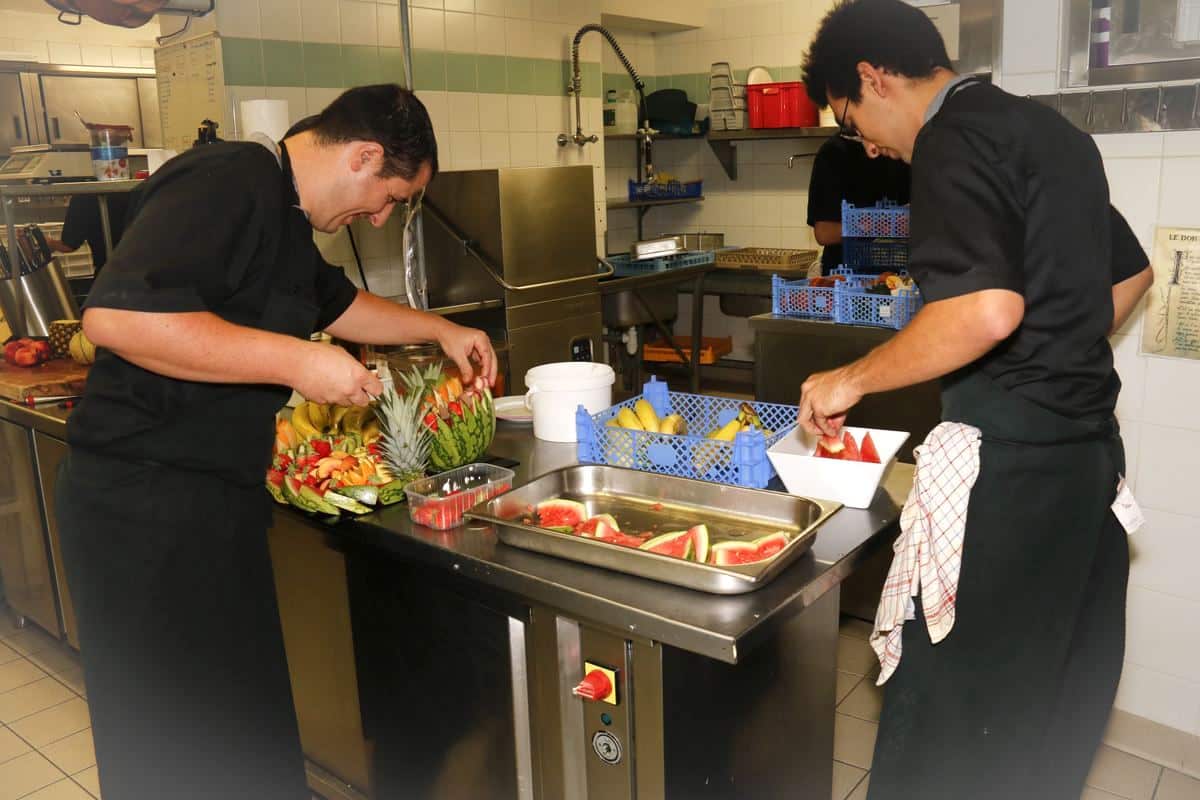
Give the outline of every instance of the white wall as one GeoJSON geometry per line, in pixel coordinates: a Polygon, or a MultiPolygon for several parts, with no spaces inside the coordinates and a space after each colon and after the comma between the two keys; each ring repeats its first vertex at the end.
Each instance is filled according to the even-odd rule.
{"type": "Polygon", "coordinates": [[[153,67],[154,38],[160,33],[158,22],[154,20],[144,26],[134,29],[105,25],[86,17],[78,27],[57,22],[57,12],[44,3],[41,9],[31,7],[26,10],[0,10],[0,59],[36,61],[42,63],[114,67],[153,67]]]}
{"type": "MultiPolygon", "coordinates": [[[[1200,362],[1140,356],[1141,313],[1113,339],[1117,368],[1124,385],[1118,406],[1128,456],[1130,479],[1145,510],[1148,524],[1131,539],[1132,565],[1129,591],[1126,661],[1116,707],[1200,736],[1200,569],[1200,509],[1193,503],[1200,467],[1200,362]]],[[[1125,214],[1143,246],[1150,252],[1156,225],[1200,228],[1200,207],[1195,200],[1200,181],[1200,131],[1103,135],[1095,137],[1105,161],[1113,203],[1125,214]]],[[[1001,86],[1018,94],[1058,91],[1057,70],[1062,37],[1062,0],[1005,0],[1001,86]]]]}

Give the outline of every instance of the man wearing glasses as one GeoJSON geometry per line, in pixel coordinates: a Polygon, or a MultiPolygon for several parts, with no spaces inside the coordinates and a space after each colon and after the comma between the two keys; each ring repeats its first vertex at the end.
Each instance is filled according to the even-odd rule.
{"type": "Polygon", "coordinates": [[[487,336],[434,315],[399,306],[360,290],[320,256],[312,231],[333,232],[361,217],[381,227],[398,204],[409,214],[437,170],[437,148],[428,113],[413,94],[393,84],[354,88],[280,143],[226,143],[196,148],[168,162],[147,182],[129,228],[89,295],[83,318],[84,331],[100,348],[82,401],[68,423],[69,453],[58,482],[58,509],[67,577],[79,616],[82,655],[102,792],[112,798],[308,798],[266,536],[272,510],[262,482],[270,457],[274,415],[294,389],[315,402],[364,405],[382,389],[379,379],[342,348],[309,340],[320,329],[343,339],[374,344],[437,342],[460,367],[464,381],[493,382],[497,363],[487,336]]]}
{"type": "Polygon", "coordinates": [[[926,301],[923,309],[889,341],[851,365],[809,377],[803,386],[798,419],[809,431],[833,434],[862,395],[942,378],[943,421],[917,452],[917,472],[872,638],[886,683],[868,798],[1078,798],[1108,717],[1122,668],[1128,559],[1127,535],[1112,509],[1125,465],[1114,409],[1120,385],[1107,338],[1127,318],[1152,281],[1147,258],[1124,220],[1111,206],[1102,160],[1092,139],[1045,106],[953,72],[942,40],[925,14],[900,0],[845,0],[826,15],[805,59],[804,82],[814,101],[833,107],[845,136],[861,138],[868,155],[903,159],[912,167],[910,268],[926,301]]]}

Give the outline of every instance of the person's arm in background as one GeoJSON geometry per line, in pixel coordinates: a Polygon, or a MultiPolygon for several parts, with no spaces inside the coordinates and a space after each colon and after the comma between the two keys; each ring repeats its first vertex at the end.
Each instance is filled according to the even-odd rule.
{"type": "Polygon", "coordinates": [[[1115,333],[1124,325],[1153,283],[1154,273],[1144,252],[1124,217],[1114,207],[1110,206],[1111,220],[1113,293],[1114,318],[1109,334],[1115,333]]]}
{"type": "Polygon", "coordinates": [[[817,242],[823,246],[827,246],[833,244],[838,244],[842,242],[842,228],[840,220],[838,221],[818,221],[813,224],[814,233],[814,237],[817,242]]]}

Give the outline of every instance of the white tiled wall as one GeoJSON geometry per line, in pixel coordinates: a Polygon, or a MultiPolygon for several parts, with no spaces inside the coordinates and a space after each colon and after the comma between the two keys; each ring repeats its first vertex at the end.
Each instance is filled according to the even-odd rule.
{"type": "MultiPolygon", "coordinates": [[[[1121,709],[1194,734],[1200,734],[1200,647],[1196,633],[1200,618],[1200,514],[1193,498],[1200,469],[1200,418],[1194,413],[1200,400],[1200,362],[1140,355],[1141,313],[1113,339],[1117,369],[1124,384],[1118,408],[1128,455],[1129,477],[1146,512],[1147,525],[1130,540],[1132,560],[1128,610],[1126,663],[1116,705],[1121,709]]],[[[1200,208],[1194,200],[1200,182],[1200,131],[1106,135],[1095,137],[1105,161],[1113,202],[1122,212],[1149,253],[1156,225],[1200,228],[1200,208]]],[[[1044,0],[1005,0],[1001,85],[1012,92],[1027,93],[1056,91],[1062,12],[1061,3],[1044,0]]]]}
{"type": "Polygon", "coordinates": [[[0,10],[0,60],[23,60],[54,64],[117,67],[154,67],[153,50],[159,30],[158,24],[152,21],[142,28],[132,29],[103,25],[87,17],[78,27],[57,22],[57,12],[47,5],[44,10],[0,10]]]}

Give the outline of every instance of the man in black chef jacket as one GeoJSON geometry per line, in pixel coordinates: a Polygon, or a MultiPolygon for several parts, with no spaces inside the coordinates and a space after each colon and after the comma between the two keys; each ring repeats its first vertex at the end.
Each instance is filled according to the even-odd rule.
{"type": "Polygon", "coordinates": [[[870,158],[861,143],[850,141],[838,134],[824,142],[814,158],[808,194],[808,225],[813,228],[816,241],[823,246],[821,269],[824,276],[843,264],[842,225],[842,201],[848,202],[859,208],[870,207],[886,199],[902,205],[909,203],[910,171],[908,165],[899,160],[870,158]]]}
{"type": "Polygon", "coordinates": [[[281,141],[226,143],[194,149],[166,163],[146,184],[133,220],[91,292],[83,316],[84,331],[100,347],[82,401],[68,423],[69,453],[56,491],[65,563],[79,619],[82,656],[102,792],[115,800],[194,798],[299,799],[308,797],[266,535],[272,511],[263,483],[274,436],[272,420],[293,389],[316,402],[363,405],[382,390],[378,378],[340,347],[309,341],[314,330],[365,343],[438,342],[463,372],[464,382],[494,380],[497,361],[486,334],[361,292],[319,255],[312,230],[333,232],[359,217],[381,227],[398,205],[408,214],[437,170],[437,149],[429,115],[414,95],[395,85],[353,88],[336,99],[311,125],[281,141]]]}
{"type": "Polygon", "coordinates": [[[902,657],[886,686],[870,784],[869,798],[1078,798],[1109,713],[1122,667],[1128,558],[1126,535],[1111,509],[1125,461],[1113,411],[1120,386],[1107,337],[1129,315],[1152,281],[1146,257],[1122,217],[1111,208],[1101,159],[1091,138],[1042,105],[952,72],[943,42],[923,12],[898,0],[848,0],[827,14],[806,57],[803,80],[816,103],[830,104],[845,135],[862,139],[869,155],[903,159],[912,166],[910,268],[927,302],[906,328],[862,359],[839,369],[810,376],[802,388],[798,419],[810,431],[832,434],[863,395],[942,378],[943,420],[979,429],[978,476],[969,494],[953,629],[932,646],[920,597],[914,598],[916,618],[902,625],[902,657]]]}

